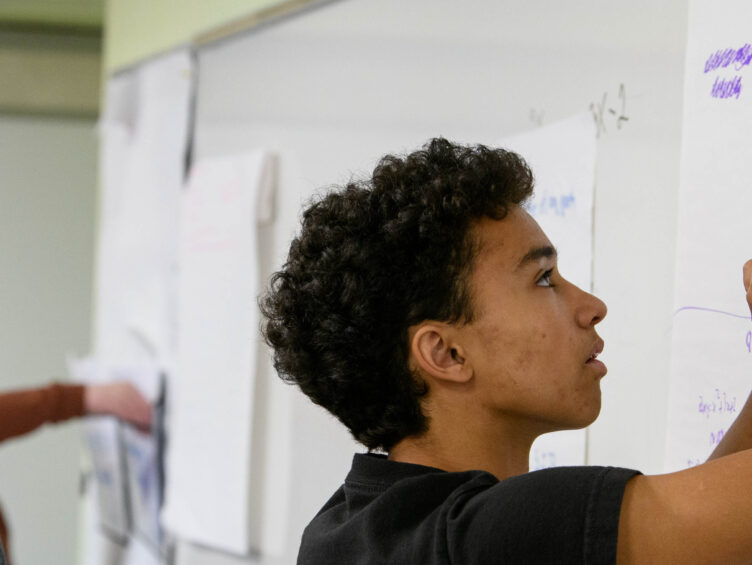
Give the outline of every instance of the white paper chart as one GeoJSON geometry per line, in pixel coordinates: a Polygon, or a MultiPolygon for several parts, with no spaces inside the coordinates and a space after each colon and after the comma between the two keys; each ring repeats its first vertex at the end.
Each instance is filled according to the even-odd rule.
{"type": "MultiPolygon", "coordinates": [[[[516,151],[526,159],[535,176],[535,194],[527,208],[559,251],[559,269],[566,278],[578,286],[589,291],[592,284],[592,219],[596,153],[596,128],[591,115],[582,115],[546,126],[524,134],[501,140],[498,146],[516,151]]],[[[548,467],[586,464],[586,434],[584,430],[571,430],[544,435],[537,439],[531,451],[530,469],[534,470],[548,467]]]]}
{"type": "Polygon", "coordinates": [[[256,299],[258,286],[257,223],[268,219],[273,160],[267,152],[259,150],[242,155],[200,160],[193,166],[181,207],[180,250],[178,297],[178,341],[176,371],[170,383],[171,411],[168,419],[170,434],[167,455],[165,508],[163,518],[170,531],[194,542],[240,554],[250,550],[249,528],[250,462],[255,370],[259,317],[256,299]]]}
{"type": "Polygon", "coordinates": [[[684,120],[677,253],[675,308],[672,340],[670,397],[666,465],[667,472],[703,463],[719,442],[743,405],[752,385],[752,321],[745,301],[742,280],[742,265],[752,254],[752,140],[752,55],[751,4],[744,1],[701,1],[691,2],[685,78],[684,120]]]}

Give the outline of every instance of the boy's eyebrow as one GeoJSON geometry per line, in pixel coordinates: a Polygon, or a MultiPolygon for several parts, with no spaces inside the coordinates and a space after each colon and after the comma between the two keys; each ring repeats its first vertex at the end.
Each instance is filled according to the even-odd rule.
{"type": "Polygon", "coordinates": [[[517,265],[516,270],[523,268],[524,266],[541,258],[556,258],[558,255],[557,250],[551,245],[547,245],[531,248],[522,258],[517,265]]]}

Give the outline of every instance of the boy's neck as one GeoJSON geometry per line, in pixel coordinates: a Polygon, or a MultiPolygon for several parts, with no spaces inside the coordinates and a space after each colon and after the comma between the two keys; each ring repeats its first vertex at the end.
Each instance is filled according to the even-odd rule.
{"type": "Polygon", "coordinates": [[[519,429],[507,429],[502,425],[487,426],[482,422],[442,422],[432,418],[427,432],[419,436],[410,436],[397,443],[389,452],[389,460],[425,465],[452,472],[471,470],[481,470],[489,472],[501,480],[528,472],[530,448],[536,435],[520,433],[519,429]]]}

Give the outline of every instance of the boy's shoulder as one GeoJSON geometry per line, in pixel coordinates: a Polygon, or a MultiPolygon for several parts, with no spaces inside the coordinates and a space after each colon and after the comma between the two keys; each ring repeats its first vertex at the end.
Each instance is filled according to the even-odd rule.
{"type": "Polygon", "coordinates": [[[555,468],[524,474],[501,481],[485,471],[446,472],[435,468],[391,461],[382,456],[361,454],[354,456],[353,465],[344,483],[317,514],[304,533],[298,560],[299,565],[351,563],[353,554],[358,556],[358,563],[490,563],[502,558],[507,562],[582,563],[584,555],[615,555],[619,509],[625,484],[637,471],[599,467],[577,467],[555,468]]]}

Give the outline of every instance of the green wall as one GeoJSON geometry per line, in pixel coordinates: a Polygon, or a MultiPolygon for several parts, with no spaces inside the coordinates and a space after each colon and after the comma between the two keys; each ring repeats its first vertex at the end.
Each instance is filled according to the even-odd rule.
{"type": "Polygon", "coordinates": [[[78,27],[97,28],[101,26],[103,17],[104,5],[104,0],[1,0],[0,5],[0,22],[6,23],[61,26],[61,25],[78,27]]]}
{"type": "Polygon", "coordinates": [[[153,55],[192,41],[199,36],[271,8],[292,4],[302,4],[306,2],[291,2],[287,0],[107,0],[105,12],[105,71],[110,73],[138,62],[153,55]]]}

